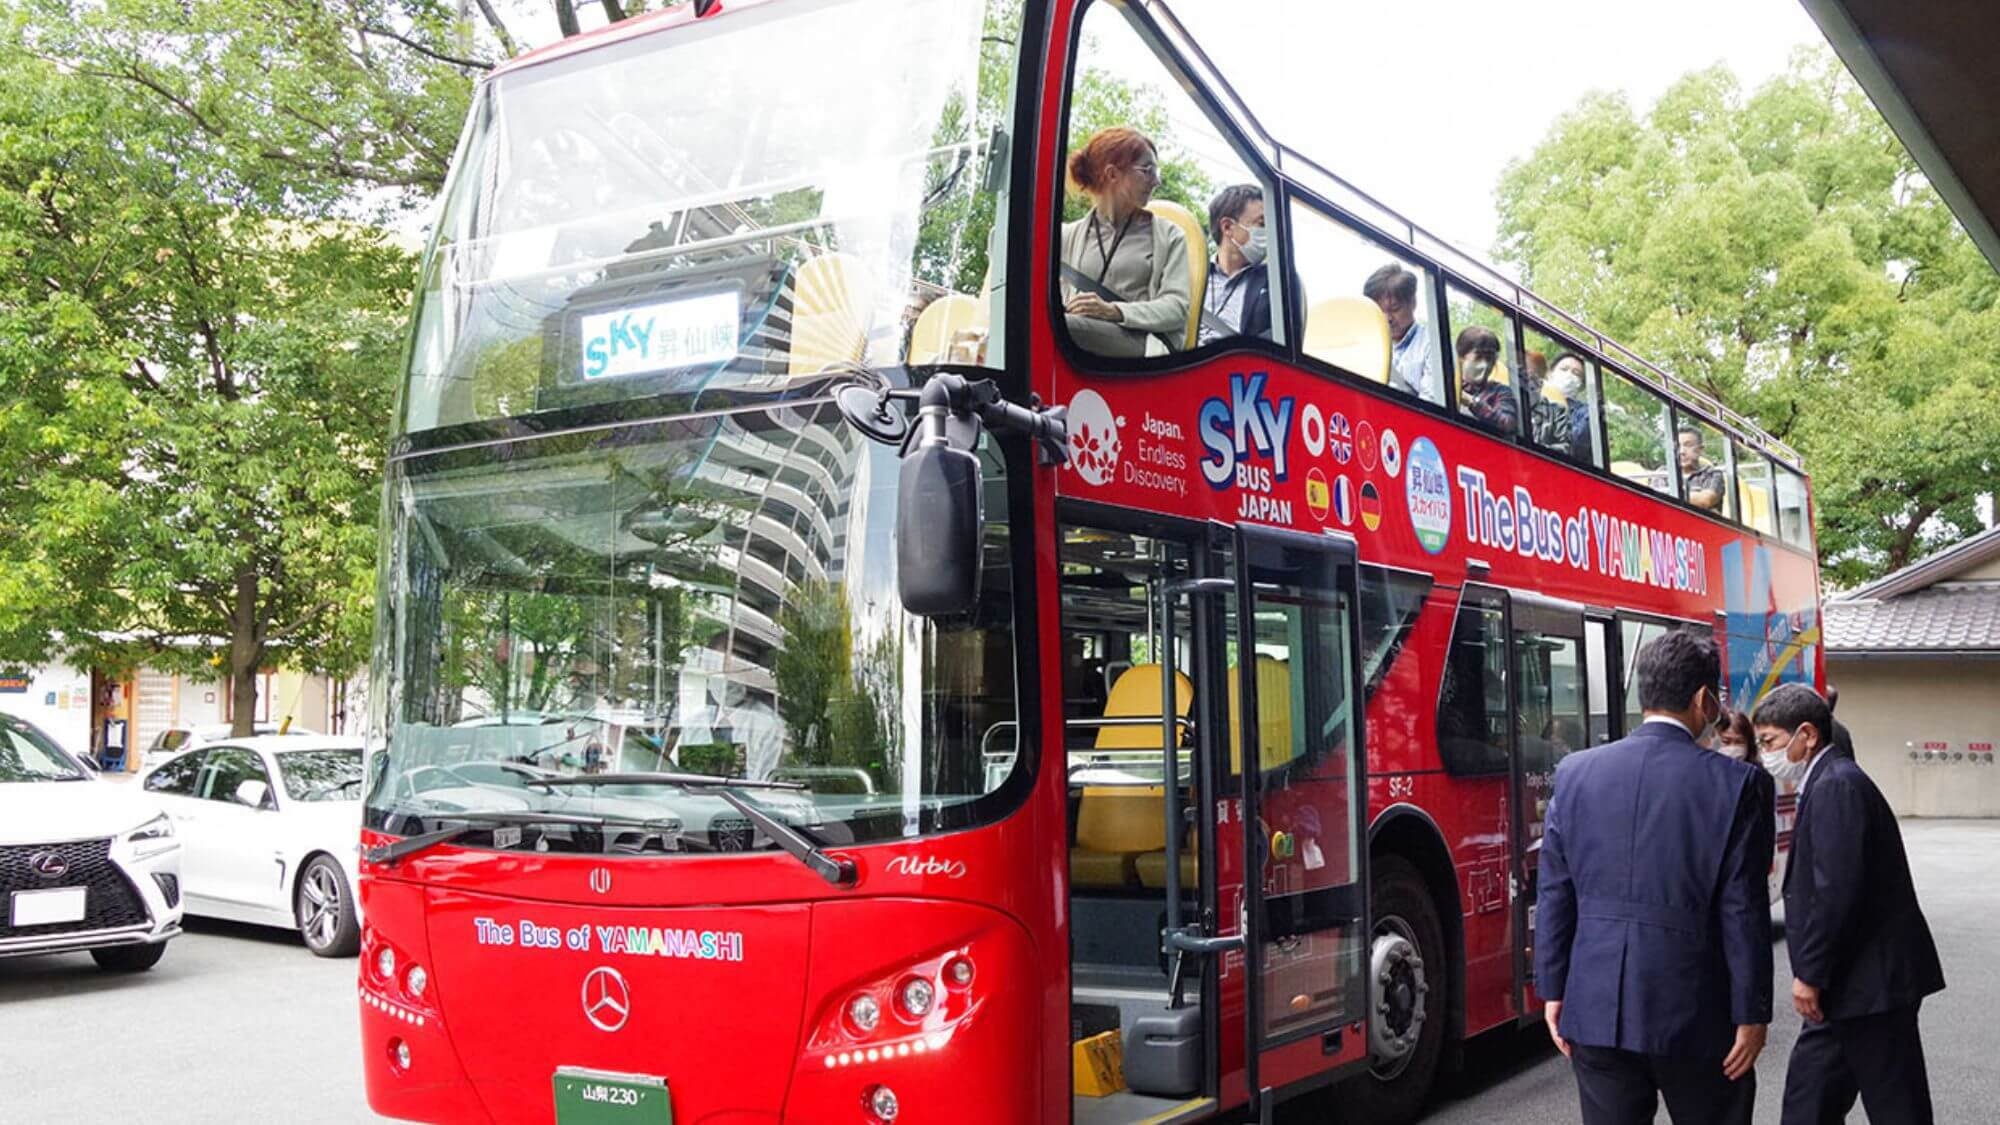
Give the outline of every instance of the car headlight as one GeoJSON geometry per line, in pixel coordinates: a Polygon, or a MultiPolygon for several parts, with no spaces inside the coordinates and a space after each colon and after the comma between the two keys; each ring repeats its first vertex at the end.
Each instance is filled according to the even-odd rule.
{"type": "Polygon", "coordinates": [[[170,818],[164,814],[160,814],[125,836],[129,842],[135,842],[170,838],[175,835],[170,818]]]}

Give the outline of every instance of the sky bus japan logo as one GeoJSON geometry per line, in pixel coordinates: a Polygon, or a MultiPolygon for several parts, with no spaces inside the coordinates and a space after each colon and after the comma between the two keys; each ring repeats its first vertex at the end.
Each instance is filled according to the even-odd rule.
{"type": "Polygon", "coordinates": [[[740,321],[738,294],[730,291],[580,317],[582,377],[587,380],[619,377],[686,366],[726,362],[737,356],[740,321]]]}
{"type": "Polygon", "coordinates": [[[1407,509],[1419,543],[1429,554],[1441,554],[1449,539],[1452,510],[1451,485],[1442,457],[1428,437],[1419,437],[1412,444],[1408,454],[1405,482],[1407,509]]]}

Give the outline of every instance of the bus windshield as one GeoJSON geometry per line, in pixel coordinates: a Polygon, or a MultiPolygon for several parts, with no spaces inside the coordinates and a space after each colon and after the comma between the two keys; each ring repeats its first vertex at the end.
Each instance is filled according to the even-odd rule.
{"type": "Polygon", "coordinates": [[[405,433],[572,407],[713,390],[776,389],[848,364],[1001,363],[992,231],[1004,229],[1009,82],[1022,0],[806,0],[748,6],[503,71],[481,86],[444,198],[425,272],[400,423],[405,433]]]}
{"type": "MultiPolygon", "coordinates": [[[[559,814],[573,825],[467,833],[463,843],[562,850],[686,853],[770,848],[774,843],[713,789],[642,784],[542,784],[552,779],[636,773],[692,773],[783,784],[744,791],[765,812],[827,846],[960,828],[999,815],[1022,788],[981,756],[1013,751],[1017,724],[1008,520],[989,520],[981,605],[967,617],[931,623],[903,612],[896,586],[897,453],[856,433],[827,399],[812,399],[424,454],[391,464],[372,741],[388,749],[370,773],[368,824],[404,836],[436,830],[455,814],[559,814]],[[578,816],[655,823],[658,830],[617,834],[574,830],[578,816]]],[[[1008,511],[1005,463],[989,437],[984,451],[988,511],[1008,511]]]]}

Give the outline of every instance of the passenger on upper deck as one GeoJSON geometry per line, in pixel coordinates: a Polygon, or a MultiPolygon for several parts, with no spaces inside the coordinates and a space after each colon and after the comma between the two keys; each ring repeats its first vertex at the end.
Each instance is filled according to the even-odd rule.
{"type": "Polygon", "coordinates": [[[1509,435],[1518,432],[1519,407],[1512,387],[1491,381],[1490,377],[1498,361],[1501,341],[1495,332],[1474,324],[1460,332],[1456,340],[1461,410],[1480,423],[1509,435]]]}
{"type": "Polygon", "coordinates": [[[1576,352],[1564,351],[1552,362],[1548,383],[1566,400],[1568,417],[1567,442],[1570,457],[1588,463],[1592,458],[1592,432],[1594,417],[1585,389],[1585,367],[1583,359],[1576,352]]]}
{"type": "Polygon", "coordinates": [[[1155,146],[1143,133],[1116,125],[1096,132],[1069,160],[1069,179],[1092,200],[1089,214],[1064,226],[1060,246],[1067,328],[1077,343],[1096,354],[1134,357],[1174,350],[1183,342],[1190,304],[1187,239],[1173,222],[1156,221],[1145,208],[1160,181],[1155,146]]]}
{"type": "Polygon", "coordinates": [[[1689,427],[1682,427],[1677,434],[1678,459],[1687,501],[1697,507],[1713,511],[1722,510],[1724,481],[1722,470],[1702,456],[1703,439],[1699,430],[1689,427]]]}
{"type": "Polygon", "coordinates": [[[1380,307],[1388,321],[1392,350],[1390,386],[1433,402],[1439,401],[1433,382],[1433,344],[1428,326],[1417,322],[1418,277],[1395,262],[1377,269],[1364,283],[1363,295],[1380,307]]]}
{"type": "Polygon", "coordinates": [[[1263,190],[1255,184],[1239,184],[1224,189],[1209,205],[1209,229],[1217,244],[1216,257],[1211,261],[1198,340],[1203,344],[1232,335],[1269,337],[1271,333],[1270,285],[1266,263],[1268,249],[1263,190]]]}

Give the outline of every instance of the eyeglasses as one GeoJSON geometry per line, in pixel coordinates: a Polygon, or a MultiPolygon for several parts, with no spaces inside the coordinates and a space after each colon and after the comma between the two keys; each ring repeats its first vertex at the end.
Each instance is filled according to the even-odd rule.
{"type": "Polygon", "coordinates": [[[1795,730],[1789,734],[1781,736],[1758,736],[1757,743],[1760,750],[1768,752],[1774,752],[1787,747],[1795,740],[1799,732],[1795,730]]]}

